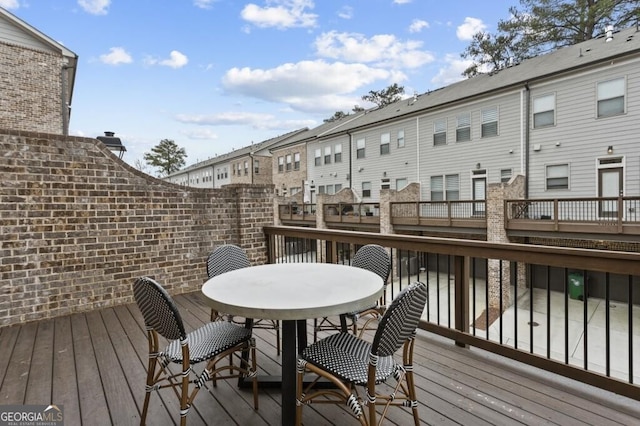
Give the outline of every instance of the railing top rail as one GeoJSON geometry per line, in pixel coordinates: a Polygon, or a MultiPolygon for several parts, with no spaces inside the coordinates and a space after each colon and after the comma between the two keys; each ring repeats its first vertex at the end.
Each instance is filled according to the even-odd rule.
{"type": "Polygon", "coordinates": [[[505,203],[525,203],[548,202],[566,202],[581,201],[579,202],[588,201],[592,201],[594,202],[606,200],[617,200],[620,198],[623,200],[640,200],[640,196],[623,196],[621,197],[587,197],[565,198],[547,198],[525,199],[504,199],[505,203]]]}
{"type": "Polygon", "coordinates": [[[506,243],[496,243],[474,240],[378,233],[293,227],[289,226],[266,226],[263,231],[268,235],[277,235],[361,244],[378,244],[389,247],[450,255],[502,260],[571,268],[634,275],[640,275],[640,253],[563,247],[554,247],[528,244],[506,243]]]}

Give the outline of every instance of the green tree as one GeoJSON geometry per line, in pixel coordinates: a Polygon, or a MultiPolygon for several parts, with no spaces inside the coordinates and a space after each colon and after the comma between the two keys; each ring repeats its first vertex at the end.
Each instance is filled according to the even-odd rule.
{"type": "Polygon", "coordinates": [[[158,145],[152,148],[150,153],[148,152],[144,154],[144,160],[149,166],[157,168],[159,176],[166,176],[181,169],[185,164],[185,159],[187,156],[185,149],[178,147],[176,143],[172,140],[166,139],[162,139],[158,145]]]}
{"type": "MultiPolygon", "coordinates": [[[[340,120],[350,115],[352,113],[346,113],[342,111],[336,111],[332,117],[323,120],[325,123],[330,122],[332,122],[340,120]]],[[[358,106],[360,105],[354,105],[353,109],[352,110],[353,113],[357,113],[365,110],[363,109],[365,108],[358,106]]]]}
{"type": "Polygon", "coordinates": [[[636,0],[520,0],[521,9],[514,7],[509,8],[510,18],[506,20],[499,20],[496,34],[479,32],[474,35],[470,44],[460,56],[466,59],[474,61],[462,74],[471,77],[483,71],[492,71],[529,58],[597,37],[604,34],[610,25],[618,29],[626,27],[640,19],[640,2],[636,0]]]}
{"type": "Polygon", "coordinates": [[[391,85],[384,89],[379,91],[369,91],[368,95],[363,95],[361,98],[362,100],[374,103],[379,107],[383,107],[387,105],[395,102],[401,99],[404,92],[404,87],[395,83],[391,85]]]}

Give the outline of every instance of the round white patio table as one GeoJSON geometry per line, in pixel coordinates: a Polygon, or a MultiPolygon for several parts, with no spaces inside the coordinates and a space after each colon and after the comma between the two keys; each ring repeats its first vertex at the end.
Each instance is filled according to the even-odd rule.
{"type": "Polygon", "coordinates": [[[383,281],[377,274],[364,269],[343,265],[324,263],[280,263],[248,267],[228,272],[209,279],[202,287],[202,291],[209,305],[220,312],[250,318],[278,320],[282,321],[282,424],[287,426],[295,423],[296,367],[297,356],[296,343],[296,334],[301,351],[306,344],[306,319],[319,318],[338,315],[365,309],[375,304],[383,293],[383,281]]]}

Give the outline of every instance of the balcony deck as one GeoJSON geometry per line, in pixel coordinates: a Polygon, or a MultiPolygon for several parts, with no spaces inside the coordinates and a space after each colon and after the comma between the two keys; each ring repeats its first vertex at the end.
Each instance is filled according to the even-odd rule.
{"type": "MultiPolygon", "coordinates": [[[[145,369],[147,345],[142,319],[135,305],[121,306],[0,329],[0,404],[56,404],[64,406],[65,424],[110,425],[139,425],[141,404],[144,396],[145,369]]],[[[420,330],[417,340],[415,356],[415,369],[420,405],[421,424],[470,424],[477,425],[500,424],[625,425],[636,424],[640,418],[640,403],[626,398],[476,349],[459,348],[451,341],[420,330]]],[[[227,382],[200,392],[189,415],[188,424],[280,425],[280,393],[278,389],[261,389],[260,410],[252,410],[251,391],[237,388],[235,382],[227,382]]],[[[152,398],[148,424],[161,425],[177,423],[177,399],[168,389],[152,398]]],[[[200,292],[175,297],[188,329],[196,327],[208,319],[209,313],[200,292]]],[[[311,406],[304,409],[305,425],[352,424],[344,408],[332,406],[311,406]]],[[[255,330],[259,351],[259,364],[263,373],[276,373],[281,362],[275,351],[275,333],[269,330],[255,330]]],[[[389,424],[411,424],[410,414],[394,408],[389,424]]]]}

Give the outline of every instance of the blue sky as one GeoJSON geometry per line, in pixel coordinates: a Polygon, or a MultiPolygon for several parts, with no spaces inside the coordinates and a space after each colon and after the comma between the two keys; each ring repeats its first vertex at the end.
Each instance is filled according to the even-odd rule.
{"type": "Polygon", "coordinates": [[[508,8],[519,4],[518,0],[448,0],[252,0],[0,0],[0,6],[79,55],[70,126],[71,135],[94,137],[112,130],[121,138],[128,150],[123,159],[133,165],[163,139],[172,139],[187,152],[187,165],[304,127],[315,127],[339,110],[348,112],[356,105],[371,107],[360,99],[371,90],[381,90],[394,83],[404,86],[407,96],[441,87],[459,80],[466,65],[460,56],[472,34],[481,29],[494,32],[498,20],[508,18],[508,8]]]}

